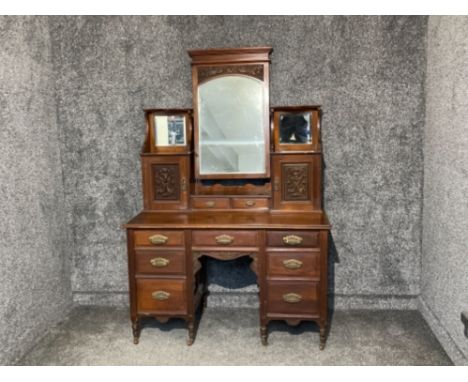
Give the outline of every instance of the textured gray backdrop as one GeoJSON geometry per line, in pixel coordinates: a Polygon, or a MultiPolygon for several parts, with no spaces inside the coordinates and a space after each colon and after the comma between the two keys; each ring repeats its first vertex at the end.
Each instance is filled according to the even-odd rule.
{"type": "Polygon", "coordinates": [[[468,17],[431,17],[429,21],[426,114],[424,177],[424,216],[421,301],[425,316],[454,361],[458,364],[468,365],[468,341],[464,336],[460,315],[462,311],[468,311],[468,126],[468,17]]]}
{"type": "MultiPolygon", "coordinates": [[[[105,303],[126,302],[127,280],[125,236],[120,226],[142,208],[139,151],[144,138],[143,107],[191,107],[191,73],[187,49],[268,45],[273,47],[270,88],[272,105],[322,104],[325,112],[322,123],[325,154],[325,203],[333,228],[333,289],[338,305],[408,306],[419,292],[421,227],[422,139],[424,116],[424,90],[426,17],[63,17],[52,19],[53,60],[57,75],[58,116],[69,224],[73,232],[73,270],[72,285],[75,301],[105,303]]],[[[237,264],[211,262],[212,280],[228,288],[245,286],[255,281],[237,264]]]]}
{"type": "MultiPolygon", "coordinates": [[[[127,268],[123,224],[142,208],[139,152],[144,136],[143,107],[191,107],[190,61],[186,49],[197,48],[272,45],[271,105],[322,104],[325,112],[322,123],[325,154],[325,204],[333,226],[331,286],[337,306],[412,307],[420,289],[423,163],[422,150],[427,17],[0,17],[0,233],[0,322],[0,364],[12,362],[70,310],[72,289],[75,303],[127,303],[127,268]]],[[[437,162],[427,162],[426,169],[435,179],[426,178],[426,221],[424,272],[424,300],[462,347],[456,318],[463,299],[445,312],[448,296],[463,286],[438,280],[438,272],[444,265],[434,236],[442,226],[451,222],[451,214],[442,221],[432,220],[446,189],[436,182],[438,177],[457,183],[437,162]]],[[[212,290],[219,284],[227,290],[250,291],[254,280],[240,261],[231,263],[210,262],[212,290]]],[[[426,148],[441,160],[457,161],[458,136],[445,142],[453,153],[445,159],[445,150],[435,144],[440,134],[437,125],[447,117],[435,111],[439,69],[435,66],[427,81],[434,97],[427,100],[432,114],[426,148]]],[[[464,106],[459,85],[467,73],[447,65],[447,80],[443,87],[449,106],[464,106]],[[457,89],[452,98],[449,87],[457,89]]],[[[449,59],[450,50],[439,46],[455,44],[466,26],[455,23],[449,31],[431,42],[432,60],[449,59]]],[[[450,242],[454,266],[446,268],[446,280],[461,273],[463,244],[445,230],[443,239],[450,242]]],[[[227,298],[220,303],[237,304],[239,300],[227,298]]],[[[461,121],[452,130],[462,133],[461,121]]],[[[445,31],[451,22],[449,18],[443,25],[445,31]]]]}
{"type": "Polygon", "coordinates": [[[70,259],[67,254],[71,244],[65,218],[62,166],[59,148],[55,94],[55,76],[53,72],[48,19],[35,17],[0,17],[0,270],[0,365],[13,362],[42,337],[51,326],[63,319],[71,306],[70,259]]]}

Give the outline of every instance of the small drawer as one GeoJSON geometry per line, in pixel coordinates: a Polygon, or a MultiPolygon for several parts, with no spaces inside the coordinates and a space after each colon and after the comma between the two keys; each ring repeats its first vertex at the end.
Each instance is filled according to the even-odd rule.
{"type": "Polygon", "coordinates": [[[319,247],[319,232],[311,231],[268,231],[267,234],[267,246],[272,247],[319,247]]]}
{"type": "Polygon", "coordinates": [[[192,246],[207,246],[230,247],[254,247],[258,246],[258,235],[256,231],[223,231],[219,230],[213,231],[207,231],[192,231],[192,246]]]}
{"type": "Polygon", "coordinates": [[[269,199],[267,198],[233,198],[232,201],[232,208],[237,209],[268,209],[269,205],[269,199]]]}
{"type": "Polygon", "coordinates": [[[156,247],[179,246],[185,246],[185,239],[183,231],[162,231],[140,230],[136,230],[134,236],[134,243],[136,247],[156,247]]]}
{"type": "Polygon", "coordinates": [[[151,274],[155,275],[177,274],[181,275],[185,273],[185,251],[181,250],[177,250],[155,251],[151,249],[137,249],[135,252],[135,272],[138,274],[151,274]]]}
{"type": "Polygon", "coordinates": [[[278,281],[269,281],[267,285],[268,290],[267,294],[268,314],[280,316],[281,315],[295,314],[300,315],[314,315],[318,314],[319,308],[319,287],[318,283],[310,282],[278,281]]]}
{"type": "Polygon", "coordinates": [[[320,274],[320,251],[313,251],[307,252],[303,251],[299,252],[295,251],[269,251],[267,254],[267,277],[296,277],[319,278],[320,274]]]}
{"type": "Polygon", "coordinates": [[[230,207],[230,202],[229,198],[221,198],[201,197],[194,197],[191,199],[192,203],[192,208],[197,209],[229,209],[230,207]]]}
{"type": "Polygon", "coordinates": [[[147,279],[136,279],[137,299],[137,309],[139,313],[184,314],[187,312],[186,292],[186,284],[185,280],[169,280],[147,279]]]}

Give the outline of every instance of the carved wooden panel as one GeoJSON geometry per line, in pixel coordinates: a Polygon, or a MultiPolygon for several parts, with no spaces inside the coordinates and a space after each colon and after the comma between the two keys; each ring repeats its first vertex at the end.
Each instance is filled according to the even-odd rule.
{"type": "Polygon", "coordinates": [[[200,83],[205,81],[213,77],[223,75],[229,75],[238,74],[250,76],[258,79],[263,81],[264,77],[264,65],[226,65],[224,66],[218,66],[198,67],[198,80],[200,83]]]}
{"type": "Polygon", "coordinates": [[[153,164],[152,167],[153,178],[154,196],[154,200],[180,200],[180,172],[178,164],[153,164]]]}
{"type": "Polygon", "coordinates": [[[310,199],[309,190],[309,163],[283,163],[282,166],[283,191],[282,200],[287,201],[306,201],[310,199]]]}

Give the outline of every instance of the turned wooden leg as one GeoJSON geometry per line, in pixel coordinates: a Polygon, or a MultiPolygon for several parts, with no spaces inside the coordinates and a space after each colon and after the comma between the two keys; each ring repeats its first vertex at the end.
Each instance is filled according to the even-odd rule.
{"type": "Polygon", "coordinates": [[[326,327],[327,326],[323,325],[321,326],[320,327],[320,347],[319,345],[320,350],[324,350],[326,343],[326,327]]]}
{"type": "Polygon", "coordinates": [[[134,320],[132,320],[132,324],[133,340],[134,344],[138,344],[141,330],[140,322],[138,318],[134,320]]]}
{"type": "Polygon", "coordinates": [[[260,328],[260,332],[261,340],[262,345],[266,346],[268,343],[268,333],[267,326],[263,326],[260,328]]]}
{"type": "Polygon", "coordinates": [[[188,336],[187,345],[190,346],[192,345],[195,339],[195,326],[193,320],[192,322],[188,322],[187,326],[188,328],[188,336]]]}

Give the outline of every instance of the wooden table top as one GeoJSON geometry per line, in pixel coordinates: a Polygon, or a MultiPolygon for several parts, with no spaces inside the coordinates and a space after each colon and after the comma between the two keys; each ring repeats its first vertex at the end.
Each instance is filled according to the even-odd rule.
{"type": "Polygon", "coordinates": [[[124,228],[147,228],[151,229],[155,228],[174,229],[304,229],[321,229],[330,230],[331,226],[324,211],[308,212],[294,212],[250,211],[207,211],[147,212],[143,211],[133,218],[126,224],[123,225],[124,228]]]}

